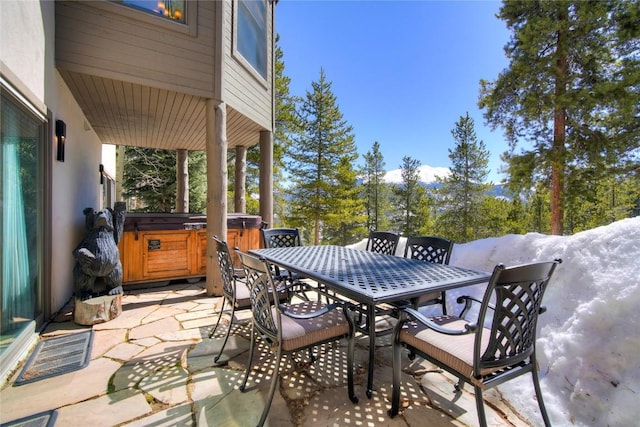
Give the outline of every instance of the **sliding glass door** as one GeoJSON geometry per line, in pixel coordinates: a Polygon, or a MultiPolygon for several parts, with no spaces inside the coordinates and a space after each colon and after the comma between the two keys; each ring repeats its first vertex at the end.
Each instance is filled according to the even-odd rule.
{"type": "Polygon", "coordinates": [[[9,348],[16,338],[27,327],[33,328],[33,322],[42,318],[43,312],[42,272],[42,233],[43,199],[42,158],[45,139],[45,121],[33,113],[4,89],[1,96],[0,149],[0,264],[1,269],[0,298],[0,320],[1,324],[0,357],[9,348]]]}

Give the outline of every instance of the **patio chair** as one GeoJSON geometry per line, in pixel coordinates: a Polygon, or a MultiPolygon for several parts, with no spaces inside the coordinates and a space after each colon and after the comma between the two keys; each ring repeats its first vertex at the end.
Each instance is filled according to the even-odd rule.
{"type": "MultiPolygon", "coordinates": [[[[453,247],[453,241],[439,237],[429,236],[409,236],[407,239],[403,257],[421,260],[427,262],[431,262],[448,265],[451,255],[453,247]]],[[[414,302],[414,308],[427,305],[441,304],[443,314],[447,315],[446,300],[446,292],[436,292],[423,295],[417,298],[414,302]]]]}
{"type": "MultiPolygon", "coordinates": [[[[302,241],[298,228],[273,228],[269,229],[263,228],[261,232],[263,240],[263,244],[265,248],[277,248],[298,246],[302,246],[302,241]]],[[[274,279],[276,283],[281,282],[286,282],[292,285],[290,288],[292,292],[291,296],[295,293],[300,297],[304,299],[308,299],[305,293],[308,287],[307,283],[301,282],[305,277],[293,272],[282,269],[276,265],[272,265],[274,272],[274,279]]]]}
{"type": "Polygon", "coordinates": [[[400,397],[401,351],[403,346],[458,377],[459,381],[455,391],[460,391],[464,383],[469,383],[474,387],[478,418],[481,426],[487,426],[482,394],[484,390],[501,384],[526,373],[531,373],[538,403],[545,426],[550,426],[539,384],[535,346],[538,315],[546,310],[540,305],[544,294],[555,268],[562,260],[529,264],[511,267],[500,265],[495,267],[482,301],[463,296],[457,300],[466,304],[460,317],[442,316],[428,318],[413,308],[406,308],[400,311],[400,320],[394,329],[392,406],[388,413],[392,417],[398,414],[400,397]],[[469,323],[462,318],[474,301],[481,304],[476,324],[469,323]],[[485,319],[490,319],[490,327],[485,327],[485,319]],[[495,295],[495,305],[489,303],[495,295]]]}
{"type": "Polygon", "coordinates": [[[233,322],[235,310],[242,310],[251,308],[248,287],[241,278],[244,274],[244,269],[234,269],[233,262],[227,243],[214,236],[213,239],[216,245],[217,256],[220,267],[223,290],[223,297],[222,304],[216,324],[209,336],[209,339],[213,337],[221,320],[226,301],[231,305],[230,324],[228,328],[222,345],[218,354],[214,359],[214,363],[218,363],[225,347],[231,330],[231,325],[233,322]]]}
{"type": "Polygon", "coordinates": [[[399,234],[391,232],[375,231],[371,231],[369,235],[366,247],[367,251],[384,254],[395,255],[395,254],[399,240],[399,234]]]}
{"type": "MultiPolygon", "coordinates": [[[[269,229],[261,229],[264,248],[278,248],[285,247],[302,246],[300,234],[298,228],[273,228],[269,229]]],[[[287,280],[292,283],[302,278],[295,273],[282,270],[277,266],[273,266],[275,273],[274,279],[277,281],[280,280],[287,280]]]]}
{"type": "Polygon", "coordinates": [[[277,291],[273,281],[272,269],[267,261],[236,250],[242,262],[248,286],[251,290],[250,297],[253,316],[249,360],[240,390],[244,393],[251,368],[258,336],[264,341],[268,349],[275,353],[275,367],[268,397],[258,426],[262,426],[266,420],[276,388],[282,356],[348,337],[347,371],[349,399],[356,404],[358,400],[354,394],[353,377],[354,330],[354,325],[347,305],[340,300],[328,305],[318,301],[306,301],[285,306],[280,304],[272,304],[269,299],[269,294],[273,294],[277,291]]]}

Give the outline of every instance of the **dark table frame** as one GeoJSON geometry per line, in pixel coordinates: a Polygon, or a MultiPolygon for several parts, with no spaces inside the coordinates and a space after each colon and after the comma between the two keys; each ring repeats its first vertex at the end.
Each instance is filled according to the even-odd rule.
{"type": "Polygon", "coordinates": [[[375,357],[375,324],[376,306],[385,303],[396,303],[410,300],[426,293],[449,290],[461,287],[488,282],[490,274],[463,268],[359,250],[338,246],[299,246],[283,248],[255,249],[250,252],[286,269],[297,273],[324,285],[331,291],[364,305],[366,309],[370,343],[367,395],[370,399],[373,389],[373,369],[375,357]]]}

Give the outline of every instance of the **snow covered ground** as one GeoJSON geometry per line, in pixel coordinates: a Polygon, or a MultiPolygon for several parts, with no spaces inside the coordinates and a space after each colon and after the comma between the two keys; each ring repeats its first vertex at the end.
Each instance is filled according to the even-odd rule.
{"type": "MultiPolygon", "coordinates": [[[[640,425],[640,217],[619,221],[615,223],[569,236],[552,236],[535,233],[484,239],[454,246],[450,264],[490,272],[496,264],[512,265],[561,258],[564,262],[558,266],[543,300],[548,312],[540,316],[537,346],[542,392],[551,421],[554,426],[623,426],[640,425]]],[[[530,375],[525,376],[499,387],[505,397],[523,415],[537,425],[542,424],[530,375]]],[[[455,297],[461,293],[482,296],[482,286],[475,286],[471,293],[469,289],[448,293],[448,301],[455,304],[455,297]]],[[[403,238],[397,253],[402,254],[404,243],[403,238]]],[[[354,246],[364,250],[365,242],[361,242],[354,246]]],[[[452,307],[454,313],[460,310],[452,307]]]]}

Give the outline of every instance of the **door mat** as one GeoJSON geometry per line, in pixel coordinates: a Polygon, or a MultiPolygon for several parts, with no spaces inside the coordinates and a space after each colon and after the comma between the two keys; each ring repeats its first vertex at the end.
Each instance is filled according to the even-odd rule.
{"type": "Polygon", "coordinates": [[[54,427],[57,416],[57,411],[53,410],[33,415],[9,422],[1,425],[1,427],[54,427]]]}
{"type": "Polygon", "coordinates": [[[59,375],[84,368],[89,364],[93,337],[93,330],[90,329],[82,332],[47,339],[40,342],[36,347],[14,384],[14,386],[20,385],[59,375]]]}

